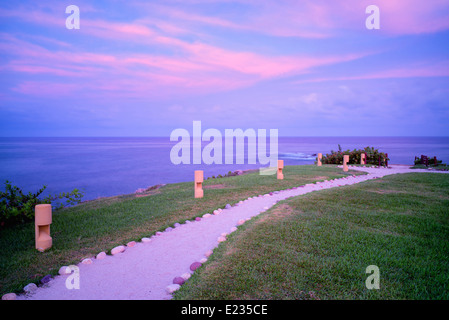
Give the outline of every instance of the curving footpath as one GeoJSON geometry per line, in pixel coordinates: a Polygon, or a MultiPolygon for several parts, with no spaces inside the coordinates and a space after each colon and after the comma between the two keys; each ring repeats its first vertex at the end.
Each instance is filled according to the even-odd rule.
{"type": "Polygon", "coordinates": [[[31,286],[27,289],[28,293],[16,296],[18,300],[103,300],[141,300],[145,299],[160,300],[171,299],[171,293],[178,289],[181,284],[190,277],[196,267],[205,262],[212,251],[221,242],[226,240],[226,235],[236,230],[239,225],[273,206],[276,202],[313,191],[358,183],[392,174],[415,172],[436,172],[427,170],[411,169],[407,166],[393,166],[389,168],[349,167],[354,170],[365,171],[368,175],[353,176],[305,185],[254,197],[241,201],[233,207],[227,205],[225,209],[217,209],[211,214],[206,214],[200,219],[176,225],[149,238],[143,238],[141,242],[132,242],[125,246],[118,247],[112,250],[113,255],[100,254],[95,258],[85,260],[76,266],[79,268],[79,288],[67,289],[66,282],[73,274],[60,275],[53,278],[47,283],[39,287],[31,286]]]}

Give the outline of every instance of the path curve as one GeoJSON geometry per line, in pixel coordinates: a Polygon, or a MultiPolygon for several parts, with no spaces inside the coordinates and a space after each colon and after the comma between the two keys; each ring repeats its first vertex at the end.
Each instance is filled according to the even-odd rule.
{"type": "Polygon", "coordinates": [[[171,295],[167,291],[167,287],[173,284],[173,278],[194,273],[190,269],[191,264],[206,258],[219,243],[218,239],[235,230],[237,225],[241,224],[271,207],[277,202],[288,198],[319,190],[358,183],[392,174],[415,172],[429,172],[429,170],[411,169],[407,166],[392,166],[392,168],[380,168],[350,167],[354,170],[365,171],[368,175],[353,176],[300,186],[255,197],[242,201],[228,209],[217,210],[198,221],[189,221],[152,237],[150,242],[139,242],[131,247],[126,247],[124,252],[113,255],[108,255],[101,259],[92,258],[90,264],[81,263],[77,265],[79,269],[79,289],[67,289],[66,282],[69,275],[60,275],[55,277],[47,284],[40,286],[31,293],[17,295],[17,300],[104,300],[142,300],[146,299],[157,300],[171,299],[171,295]]]}

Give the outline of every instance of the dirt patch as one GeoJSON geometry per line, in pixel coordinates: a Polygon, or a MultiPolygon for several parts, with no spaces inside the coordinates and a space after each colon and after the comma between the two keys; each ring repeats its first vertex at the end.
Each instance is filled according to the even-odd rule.
{"type": "Polygon", "coordinates": [[[294,211],[292,207],[291,207],[287,204],[282,204],[272,210],[272,215],[278,217],[283,217],[288,216],[294,213],[294,211]]]}
{"type": "Polygon", "coordinates": [[[240,174],[238,175],[244,175],[256,172],[259,172],[259,169],[247,169],[249,170],[245,170],[240,174]]]}
{"type": "Polygon", "coordinates": [[[303,179],[310,181],[326,180],[330,177],[324,176],[316,176],[314,177],[306,177],[303,179]]]}
{"type": "Polygon", "coordinates": [[[161,188],[161,187],[165,185],[166,184],[157,184],[159,185],[152,186],[145,189],[138,189],[135,194],[136,199],[137,198],[150,196],[161,192],[157,190],[161,188]]]}
{"type": "Polygon", "coordinates": [[[392,190],[368,190],[366,191],[380,194],[405,194],[408,193],[404,191],[392,190]]]}
{"type": "Polygon", "coordinates": [[[203,188],[206,189],[222,189],[227,188],[227,186],[223,184],[217,184],[213,185],[204,185],[203,188]]]}
{"type": "Polygon", "coordinates": [[[235,247],[231,246],[228,246],[226,252],[224,254],[225,256],[229,256],[235,254],[239,252],[239,249],[235,247]]]}
{"type": "Polygon", "coordinates": [[[145,197],[160,193],[160,191],[156,191],[158,192],[152,192],[141,194],[136,194],[135,197],[138,198],[145,197]]]}
{"type": "Polygon", "coordinates": [[[366,228],[366,230],[372,233],[376,233],[385,235],[400,236],[402,235],[400,234],[390,230],[381,230],[373,228],[366,228]]]}
{"type": "Polygon", "coordinates": [[[281,204],[275,208],[270,210],[270,214],[268,214],[261,218],[257,223],[261,223],[269,221],[273,221],[287,217],[295,213],[295,212],[292,207],[291,207],[287,204],[281,204]]]}

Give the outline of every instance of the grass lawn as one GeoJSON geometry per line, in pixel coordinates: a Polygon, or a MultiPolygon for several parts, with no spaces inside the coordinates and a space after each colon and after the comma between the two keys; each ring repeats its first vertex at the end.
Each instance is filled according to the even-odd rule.
{"type": "Polygon", "coordinates": [[[436,166],[435,165],[431,165],[427,166],[422,164],[417,164],[413,166],[412,165],[411,169],[429,169],[429,168],[433,170],[440,171],[449,171],[449,167],[444,164],[442,165],[440,164],[436,166]]]}
{"type": "Polygon", "coordinates": [[[245,224],[229,236],[228,241],[221,243],[209,260],[176,292],[175,299],[449,299],[449,175],[432,173],[412,173],[390,176],[354,185],[311,193],[283,201],[245,224]],[[380,272],[380,290],[368,290],[364,284],[368,276],[365,269],[370,265],[376,265],[380,272]]]}
{"type": "Polygon", "coordinates": [[[56,275],[61,266],[79,263],[84,258],[91,257],[102,251],[108,252],[114,247],[133,240],[138,241],[143,237],[148,237],[176,223],[201,216],[218,208],[259,194],[305,184],[344,176],[348,174],[362,174],[357,172],[344,173],[341,169],[334,166],[288,166],[284,168],[285,180],[277,180],[276,175],[268,176],[261,176],[257,172],[239,176],[204,181],[204,199],[194,199],[193,182],[166,185],[156,190],[152,190],[140,198],[134,194],[102,199],[86,202],[75,207],[58,210],[53,213],[53,222],[51,226],[51,235],[53,239],[53,247],[44,253],[38,252],[34,247],[34,222],[12,227],[0,228],[0,295],[10,292],[20,292],[25,285],[31,282],[38,283],[41,278],[48,274],[56,275]]]}

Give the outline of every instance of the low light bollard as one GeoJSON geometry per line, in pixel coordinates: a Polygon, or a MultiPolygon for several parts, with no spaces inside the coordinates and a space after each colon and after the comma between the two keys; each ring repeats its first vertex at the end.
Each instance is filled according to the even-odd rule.
{"type": "Polygon", "coordinates": [[[196,170],[194,176],[194,184],[195,182],[194,191],[194,197],[197,198],[202,198],[204,194],[204,192],[202,188],[202,184],[204,179],[204,175],[202,170],[196,170]]]}
{"type": "Polygon", "coordinates": [[[284,161],[282,160],[278,160],[277,178],[277,179],[281,179],[280,180],[284,179],[283,171],[284,165],[284,161]]]}
{"type": "Polygon", "coordinates": [[[318,153],[317,162],[317,166],[322,166],[322,160],[321,162],[322,158],[322,153],[318,153]]]}
{"type": "Polygon", "coordinates": [[[366,158],[365,153],[361,153],[361,160],[360,164],[363,165],[367,164],[366,163],[366,158]]]}
{"type": "Polygon", "coordinates": [[[35,245],[36,249],[42,252],[52,247],[52,239],[50,235],[50,225],[52,222],[52,209],[51,204],[40,204],[35,206],[35,245]]]}
{"type": "Polygon", "coordinates": [[[349,155],[344,155],[343,160],[343,171],[346,172],[348,171],[348,165],[349,159],[349,155]]]}

